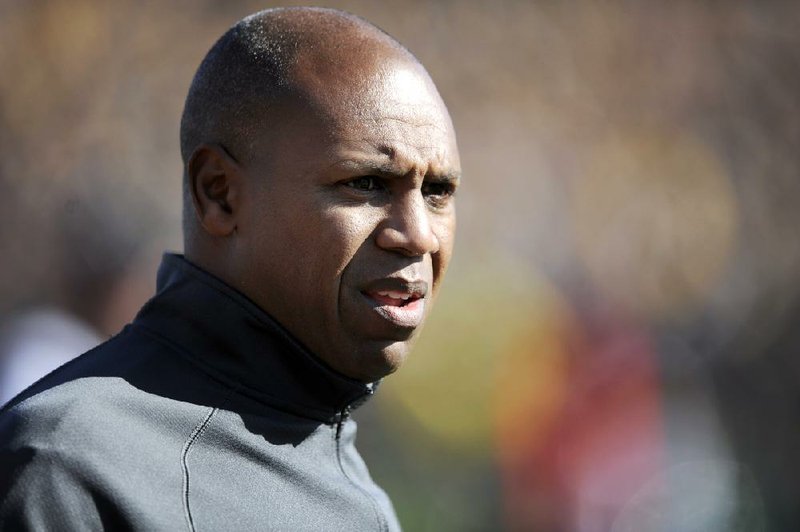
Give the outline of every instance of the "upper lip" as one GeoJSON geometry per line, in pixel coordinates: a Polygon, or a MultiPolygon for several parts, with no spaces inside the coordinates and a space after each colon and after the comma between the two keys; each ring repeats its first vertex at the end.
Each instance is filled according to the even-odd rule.
{"type": "Polygon", "coordinates": [[[423,298],[427,295],[428,289],[428,282],[421,280],[410,280],[402,278],[385,278],[369,282],[361,291],[367,295],[381,293],[379,292],[402,294],[409,298],[418,299],[423,298]]]}

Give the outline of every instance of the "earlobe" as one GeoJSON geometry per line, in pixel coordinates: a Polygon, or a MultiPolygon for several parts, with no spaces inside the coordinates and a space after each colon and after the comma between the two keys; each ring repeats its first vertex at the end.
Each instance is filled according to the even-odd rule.
{"type": "Polygon", "coordinates": [[[240,171],[238,163],[221,146],[213,144],[202,144],[193,153],[187,165],[188,182],[196,214],[201,225],[210,236],[225,237],[236,231],[236,225],[238,189],[240,184],[240,171]]]}

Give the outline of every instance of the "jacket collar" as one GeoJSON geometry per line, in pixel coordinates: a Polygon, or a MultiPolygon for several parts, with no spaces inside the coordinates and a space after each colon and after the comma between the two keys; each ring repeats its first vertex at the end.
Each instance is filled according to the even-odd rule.
{"type": "Polygon", "coordinates": [[[133,325],[143,327],[169,341],[180,351],[218,379],[234,387],[239,391],[271,406],[320,421],[331,422],[340,418],[345,409],[353,408],[372,393],[374,386],[348,378],[334,371],[313,355],[272,318],[245,296],[177,254],[165,254],[158,273],[156,295],[142,308],[133,325]]]}

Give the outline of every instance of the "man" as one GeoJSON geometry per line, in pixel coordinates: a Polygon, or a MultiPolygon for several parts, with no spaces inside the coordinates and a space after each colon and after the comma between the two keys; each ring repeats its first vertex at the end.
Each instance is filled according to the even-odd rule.
{"type": "Polygon", "coordinates": [[[459,182],[459,160],[451,121],[434,85],[419,62],[392,38],[355,16],[327,9],[295,8],[263,11],[239,22],[215,44],[199,68],[188,94],[181,126],[181,148],[185,165],[184,224],[186,257],[166,255],[159,273],[157,293],[122,333],[43,379],[9,403],[0,416],[0,529],[271,530],[398,530],[391,502],[372,481],[354,446],[355,426],[348,413],[370,395],[381,378],[396,370],[405,359],[437,292],[451,255],[455,225],[453,194],[459,182]]]}

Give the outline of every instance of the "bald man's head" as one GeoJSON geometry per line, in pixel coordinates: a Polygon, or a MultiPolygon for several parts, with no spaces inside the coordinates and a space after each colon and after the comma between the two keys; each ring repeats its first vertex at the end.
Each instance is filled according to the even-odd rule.
{"type": "Polygon", "coordinates": [[[408,60],[417,62],[416,58],[393,38],[365,20],[341,11],[323,8],[277,8],[262,11],[243,19],[226,32],[211,49],[199,67],[189,91],[182,116],[180,137],[182,157],[185,165],[197,146],[203,143],[216,143],[225,147],[235,158],[245,161],[251,157],[255,142],[267,129],[281,127],[269,119],[270,111],[289,98],[302,98],[306,88],[304,82],[295,76],[299,64],[313,62],[320,68],[348,71],[354,63],[381,57],[377,52],[391,51],[408,60]]]}

